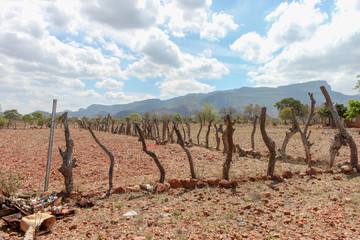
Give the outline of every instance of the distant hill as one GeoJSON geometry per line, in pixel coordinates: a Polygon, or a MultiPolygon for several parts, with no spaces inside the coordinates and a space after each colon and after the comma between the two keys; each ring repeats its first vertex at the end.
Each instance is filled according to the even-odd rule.
{"type": "Polygon", "coordinates": [[[325,81],[312,81],[310,82],[280,86],[275,88],[265,87],[244,87],[237,89],[211,92],[205,94],[201,93],[195,94],[190,94],[166,100],[155,99],[151,99],[125,104],[119,104],[108,106],[107,105],[93,104],[86,108],[82,108],[74,112],[69,112],[70,116],[84,117],[83,116],[89,117],[101,115],[104,116],[109,113],[113,116],[118,118],[127,116],[131,113],[137,113],[142,114],[147,111],[160,114],[166,113],[171,114],[178,113],[182,115],[188,114],[192,114],[197,110],[202,110],[204,103],[213,104],[218,111],[223,107],[234,107],[238,112],[242,112],[243,107],[249,103],[257,104],[268,108],[268,114],[276,116],[278,112],[274,106],[275,103],[285,98],[291,97],[300,101],[304,104],[310,104],[310,99],[307,93],[312,92],[316,101],[316,105],[322,105],[325,101],[319,86],[325,86],[334,102],[346,104],[349,99],[359,99],[360,95],[346,95],[339,92],[332,91],[330,85],[325,81]]]}

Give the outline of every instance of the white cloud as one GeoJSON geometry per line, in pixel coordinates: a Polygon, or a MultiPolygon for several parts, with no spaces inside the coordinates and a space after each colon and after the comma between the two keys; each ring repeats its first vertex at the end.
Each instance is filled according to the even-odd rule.
{"type": "Polygon", "coordinates": [[[108,99],[111,100],[115,100],[119,103],[123,104],[132,102],[137,101],[139,101],[147,99],[151,99],[155,98],[155,97],[149,94],[130,93],[118,92],[108,91],[110,92],[106,92],[104,96],[108,99]]]}
{"type": "Polygon", "coordinates": [[[176,95],[183,95],[191,93],[208,92],[215,90],[215,86],[211,86],[207,84],[202,83],[193,79],[178,79],[176,80],[170,80],[164,81],[160,83],[161,95],[162,97],[167,98],[176,95]]]}
{"type": "Polygon", "coordinates": [[[124,85],[124,83],[111,78],[108,78],[100,82],[96,82],[96,86],[97,88],[114,89],[122,88],[124,85]]]}
{"type": "Polygon", "coordinates": [[[96,98],[100,97],[100,94],[91,89],[92,90],[88,90],[83,92],[79,92],[75,93],[75,95],[83,97],[89,97],[96,98]]]}
{"type": "Polygon", "coordinates": [[[221,39],[222,38],[224,38],[228,31],[237,29],[238,25],[233,22],[233,17],[230,15],[223,13],[213,13],[211,17],[211,22],[209,22],[205,23],[201,30],[200,35],[201,39],[207,39],[211,41],[217,41],[221,39]]]}
{"type": "MultiPolygon", "coordinates": [[[[290,83],[303,82],[313,80],[327,80],[334,90],[341,91],[350,94],[355,94],[354,88],[356,81],[356,76],[359,72],[360,66],[358,60],[360,56],[360,21],[357,20],[360,15],[360,9],[357,1],[336,0],[336,8],[331,14],[330,21],[324,22],[325,14],[319,13],[315,3],[318,1],[314,1],[309,5],[305,6],[307,12],[311,12],[310,6],[314,6],[312,12],[316,15],[313,19],[313,24],[307,20],[305,25],[309,27],[309,32],[304,34],[302,38],[297,41],[291,41],[287,43],[286,47],[269,61],[255,71],[249,72],[249,77],[260,86],[276,86],[290,83]],[[314,32],[311,26],[315,26],[317,32],[314,32]]],[[[288,15],[287,9],[280,11],[284,15],[288,15]]],[[[273,26],[280,23],[276,21],[270,29],[275,29],[273,26]]],[[[285,36],[282,32],[278,30],[279,36],[285,36]]],[[[287,38],[283,37],[285,43],[287,38]]],[[[300,3],[305,4],[306,1],[300,3]]]]}

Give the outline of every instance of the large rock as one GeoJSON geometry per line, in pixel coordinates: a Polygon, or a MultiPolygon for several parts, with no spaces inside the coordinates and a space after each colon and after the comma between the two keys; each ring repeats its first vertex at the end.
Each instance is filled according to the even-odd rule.
{"type": "Polygon", "coordinates": [[[181,187],[182,185],[180,181],[181,180],[175,179],[169,179],[168,182],[170,184],[170,188],[176,189],[181,187]]]}
{"type": "Polygon", "coordinates": [[[219,183],[220,186],[224,188],[231,188],[232,187],[232,183],[229,181],[225,179],[222,179],[219,183]]]}
{"type": "Polygon", "coordinates": [[[216,178],[209,178],[207,181],[208,185],[212,187],[214,187],[218,186],[218,185],[220,181],[220,179],[216,178]]]}
{"type": "Polygon", "coordinates": [[[190,189],[194,189],[196,186],[197,181],[196,179],[188,178],[186,179],[184,179],[180,180],[181,183],[184,188],[190,189]]]}
{"type": "Polygon", "coordinates": [[[161,193],[165,191],[166,189],[166,188],[165,184],[161,183],[157,183],[154,187],[154,193],[161,193]]]}
{"type": "Polygon", "coordinates": [[[341,172],[344,173],[348,173],[352,172],[352,167],[348,165],[345,165],[341,166],[341,172]]]}
{"type": "Polygon", "coordinates": [[[288,179],[293,177],[293,173],[290,171],[284,171],[282,174],[283,178],[287,178],[288,179]]]}

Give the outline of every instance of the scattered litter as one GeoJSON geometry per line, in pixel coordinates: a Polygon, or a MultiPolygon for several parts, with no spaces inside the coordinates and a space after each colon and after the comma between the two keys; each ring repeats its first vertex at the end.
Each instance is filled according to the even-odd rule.
{"type": "Polygon", "coordinates": [[[153,189],[151,185],[150,184],[146,184],[146,190],[150,192],[152,192],[153,189]]]}
{"type": "Polygon", "coordinates": [[[155,148],[159,146],[156,144],[146,144],[146,147],[155,148]]]}
{"type": "Polygon", "coordinates": [[[138,215],[138,213],[136,211],[132,210],[130,211],[129,211],[123,214],[123,216],[128,217],[138,215]]]}

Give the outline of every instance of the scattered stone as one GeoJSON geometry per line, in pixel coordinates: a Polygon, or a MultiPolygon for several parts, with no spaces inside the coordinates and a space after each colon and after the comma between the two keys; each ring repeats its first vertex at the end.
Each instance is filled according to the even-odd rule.
{"type": "Polygon", "coordinates": [[[126,193],[126,189],[123,187],[118,187],[114,189],[114,193],[121,194],[122,193],[126,193]]]}
{"type": "Polygon", "coordinates": [[[341,172],[344,173],[348,173],[352,172],[352,167],[348,165],[345,165],[341,166],[341,172]]]}
{"type": "Polygon", "coordinates": [[[331,196],[328,198],[332,201],[337,201],[337,197],[335,196],[331,196]]]}
{"type": "Polygon", "coordinates": [[[220,179],[214,178],[209,178],[207,181],[208,185],[212,187],[218,186],[218,185],[220,181],[220,179]]]}
{"type": "Polygon", "coordinates": [[[165,185],[165,191],[168,191],[170,188],[170,184],[168,183],[163,184],[165,185]]]}
{"type": "Polygon", "coordinates": [[[145,237],[139,236],[141,237],[135,237],[134,240],[146,240],[146,237],[145,237]]]}
{"type": "Polygon", "coordinates": [[[334,180],[340,180],[343,179],[339,176],[334,176],[334,180]]]}
{"type": "Polygon", "coordinates": [[[286,210],[285,209],[283,213],[285,214],[283,215],[287,215],[287,216],[291,214],[290,211],[286,210]]]}
{"type": "Polygon", "coordinates": [[[170,184],[170,188],[175,189],[180,188],[182,185],[180,181],[181,180],[175,179],[169,179],[168,182],[170,184]]]}
{"type": "Polygon", "coordinates": [[[351,200],[351,198],[346,198],[344,199],[345,203],[349,203],[351,200]]]}
{"type": "Polygon", "coordinates": [[[139,214],[135,211],[133,210],[131,210],[123,214],[123,216],[128,217],[134,216],[139,214]]]}
{"type": "Polygon", "coordinates": [[[282,173],[283,178],[287,178],[288,179],[293,177],[293,173],[290,171],[286,171],[282,173]]]}
{"type": "Polygon", "coordinates": [[[161,193],[165,191],[165,189],[166,189],[164,184],[162,183],[157,183],[154,187],[154,192],[157,193],[161,193]]]}
{"type": "Polygon", "coordinates": [[[139,192],[141,188],[140,187],[139,185],[133,185],[135,186],[126,187],[126,191],[133,192],[139,192]]]}
{"type": "Polygon", "coordinates": [[[252,177],[249,177],[249,181],[254,182],[256,181],[256,178],[252,177]]]}
{"type": "Polygon", "coordinates": [[[265,192],[264,196],[267,198],[270,198],[271,194],[270,192],[265,192]]]}
{"type": "Polygon", "coordinates": [[[310,168],[306,170],[306,174],[309,175],[316,175],[317,172],[315,168],[310,168]]]}
{"type": "Polygon", "coordinates": [[[231,186],[234,187],[238,187],[238,181],[231,181],[231,186]]]}
{"type": "Polygon", "coordinates": [[[197,179],[196,181],[196,179],[186,178],[188,179],[184,179],[180,180],[181,183],[184,188],[190,189],[194,189],[196,186],[197,179]]]}
{"type": "Polygon", "coordinates": [[[164,207],[164,212],[168,213],[170,210],[168,207],[164,207]]]}
{"type": "Polygon", "coordinates": [[[77,228],[77,224],[73,224],[69,226],[69,230],[75,230],[77,228]]]}
{"type": "Polygon", "coordinates": [[[205,182],[199,180],[198,182],[197,180],[196,186],[197,184],[197,188],[203,188],[207,186],[205,182]]]}
{"type": "Polygon", "coordinates": [[[220,186],[224,188],[231,188],[232,186],[231,182],[225,179],[222,179],[219,183],[220,186]]]}

